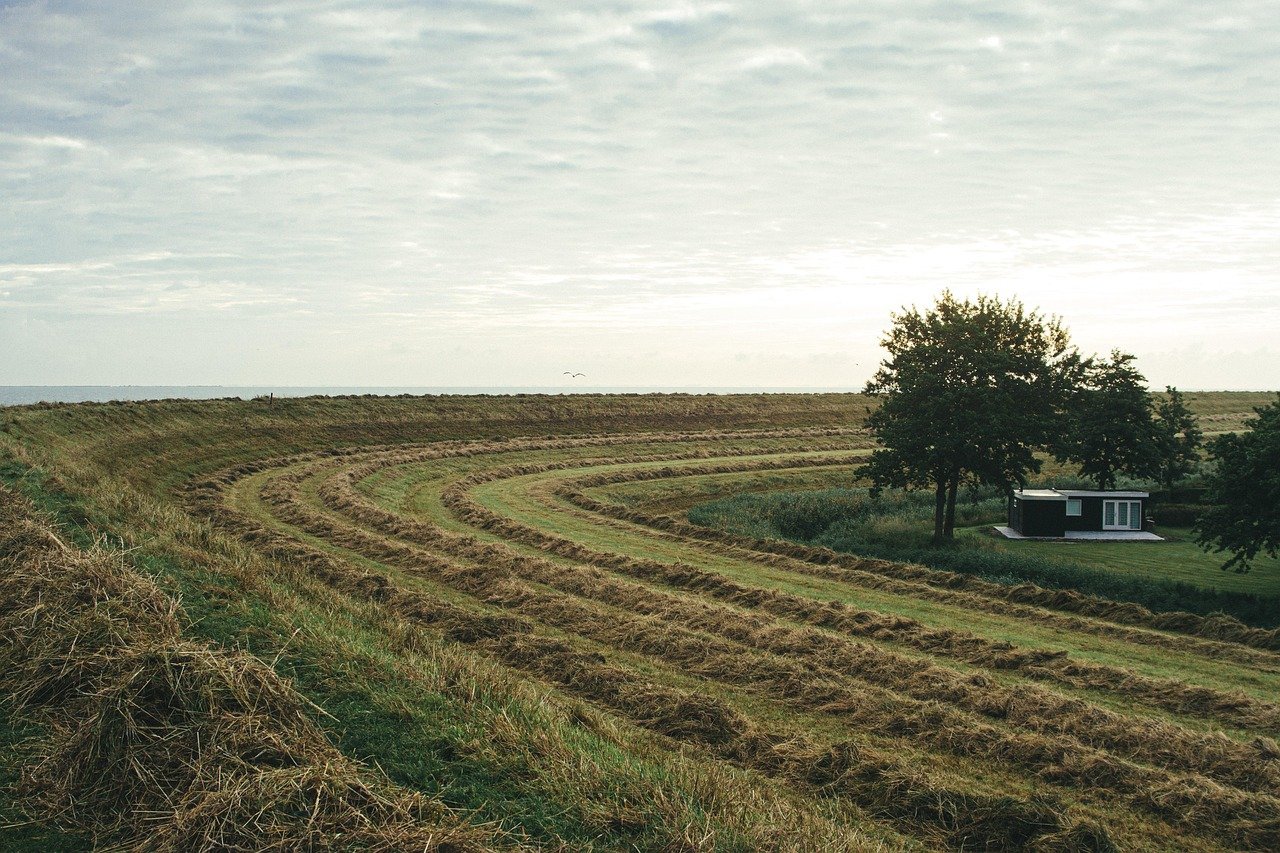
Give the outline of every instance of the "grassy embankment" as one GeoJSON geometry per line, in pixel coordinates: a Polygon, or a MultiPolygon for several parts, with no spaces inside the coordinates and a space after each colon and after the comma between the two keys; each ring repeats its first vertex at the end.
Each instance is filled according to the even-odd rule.
{"type": "MultiPolygon", "coordinates": [[[[823,813],[843,814],[844,804],[795,807],[786,792],[745,780],[733,768],[705,768],[655,743],[654,736],[554,693],[357,597],[345,596],[299,573],[292,560],[271,558],[187,514],[175,489],[192,477],[237,462],[335,446],[610,429],[637,423],[707,429],[718,423],[848,419],[847,400],[807,401],[795,407],[761,407],[759,400],[722,401],[622,396],[601,407],[594,398],[277,400],[274,406],[234,401],[35,407],[0,411],[6,479],[43,504],[82,545],[103,534],[130,545],[130,559],[183,600],[195,636],[256,653],[333,716],[318,721],[346,753],[373,761],[398,783],[427,792],[529,841],[601,845],[604,849],[672,845],[711,836],[722,849],[749,849],[782,832],[841,850],[897,846],[890,831],[864,831],[823,813]],[[757,808],[741,815],[742,802],[757,808]]],[[[31,827],[21,830],[42,850],[58,836],[31,827]]]]}
{"type": "MultiPolygon", "coordinates": [[[[846,430],[867,408],[853,395],[793,396],[365,399],[144,404],[9,410],[0,415],[8,478],[58,516],[64,529],[118,537],[134,565],[183,598],[193,638],[254,653],[325,711],[312,720],[341,752],[491,833],[492,843],[626,849],[1111,849],[1165,849],[1173,836],[1183,850],[1266,849],[1277,842],[1280,637],[1186,614],[1172,618],[1081,597],[960,580],[907,565],[774,551],[653,517],[698,493],[757,489],[833,477],[868,448],[866,437],[846,430]]],[[[1248,405],[1211,397],[1224,424],[1248,405]]]]}

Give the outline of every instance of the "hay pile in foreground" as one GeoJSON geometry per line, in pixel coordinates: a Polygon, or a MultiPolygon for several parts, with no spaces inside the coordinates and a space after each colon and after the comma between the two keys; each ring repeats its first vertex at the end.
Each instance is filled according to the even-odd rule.
{"type": "Polygon", "coordinates": [[[24,500],[0,486],[0,693],[8,697],[5,712],[42,724],[51,733],[37,761],[25,769],[21,794],[32,817],[91,832],[100,844],[161,851],[266,850],[473,851],[493,848],[492,837],[430,799],[398,788],[342,755],[308,716],[314,707],[256,658],[183,639],[179,604],[109,550],[80,551],[65,546],[24,500]]]}

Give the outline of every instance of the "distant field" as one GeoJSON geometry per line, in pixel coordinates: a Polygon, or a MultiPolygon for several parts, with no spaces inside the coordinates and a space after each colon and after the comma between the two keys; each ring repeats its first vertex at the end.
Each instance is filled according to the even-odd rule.
{"type": "MultiPolygon", "coordinates": [[[[1187,613],[1166,613],[1030,584],[1012,585],[696,527],[681,519],[688,506],[731,494],[836,485],[873,445],[861,426],[871,403],[860,395],[359,398],[57,406],[0,410],[0,477],[11,505],[28,499],[48,518],[19,510],[72,546],[66,555],[35,532],[22,541],[70,562],[96,540],[110,551],[92,557],[149,576],[182,602],[182,641],[248,651],[313,704],[305,719],[328,739],[312,750],[336,767],[347,761],[394,803],[425,797],[424,825],[461,833],[461,849],[680,850],[1274,850],[1280,838],[1280,632],[1187,613]]],[[[1257,395],[1198,395],[1192,403],[1224,424],[1241,421],[1257,395]]],[[[36,751],[50,706],[0,706],[9,737],[31,730],[36,751]]],[[[194,816],[162,797],[141,831],[168,832],[194,816]]],[[[235,772],[276,779],[277,754],[237,752],[235,772]]],[[[34,570],[5,546],[0,553],[11,576],[34,570]]],[[[14,778],[23,750],[0,749],[5,778],[14,778]]],[[[57,824],[63,841],[82,829],[72,808],[57,824]]],[[[231,749],[214,728],[193,749],[231,749]]],[[[30,826],[0,843],[41,844],[30,826]]],[[[100,632],[82,632],[75,643],[108,642],[100,632]]]]}

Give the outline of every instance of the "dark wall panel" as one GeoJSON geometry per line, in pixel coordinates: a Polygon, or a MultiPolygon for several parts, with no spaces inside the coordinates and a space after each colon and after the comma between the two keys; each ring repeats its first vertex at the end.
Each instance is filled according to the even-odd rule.
{"type": "Polygon", "coordinates": [[[1022,508],[1022,534],[1029,536],[1061,537],[1065,535],[1065,502],[1054,500],[1025,500],[1021,502],[1022,508]]]}

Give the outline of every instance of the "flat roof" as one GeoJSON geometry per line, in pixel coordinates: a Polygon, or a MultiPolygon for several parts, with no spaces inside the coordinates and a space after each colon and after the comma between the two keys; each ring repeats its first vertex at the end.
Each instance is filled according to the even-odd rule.
{"type": "Polygon", "coordinates": [[[1149,498],[1149,492],[1141,491],[1084,490],[1056,489],[1026,489],[1028,490],[1014,490],[1014,496],[1022,499],[1035,500],[1066,500],[1070,498],[1096,497],[1115,498],[1149,498]]]}

